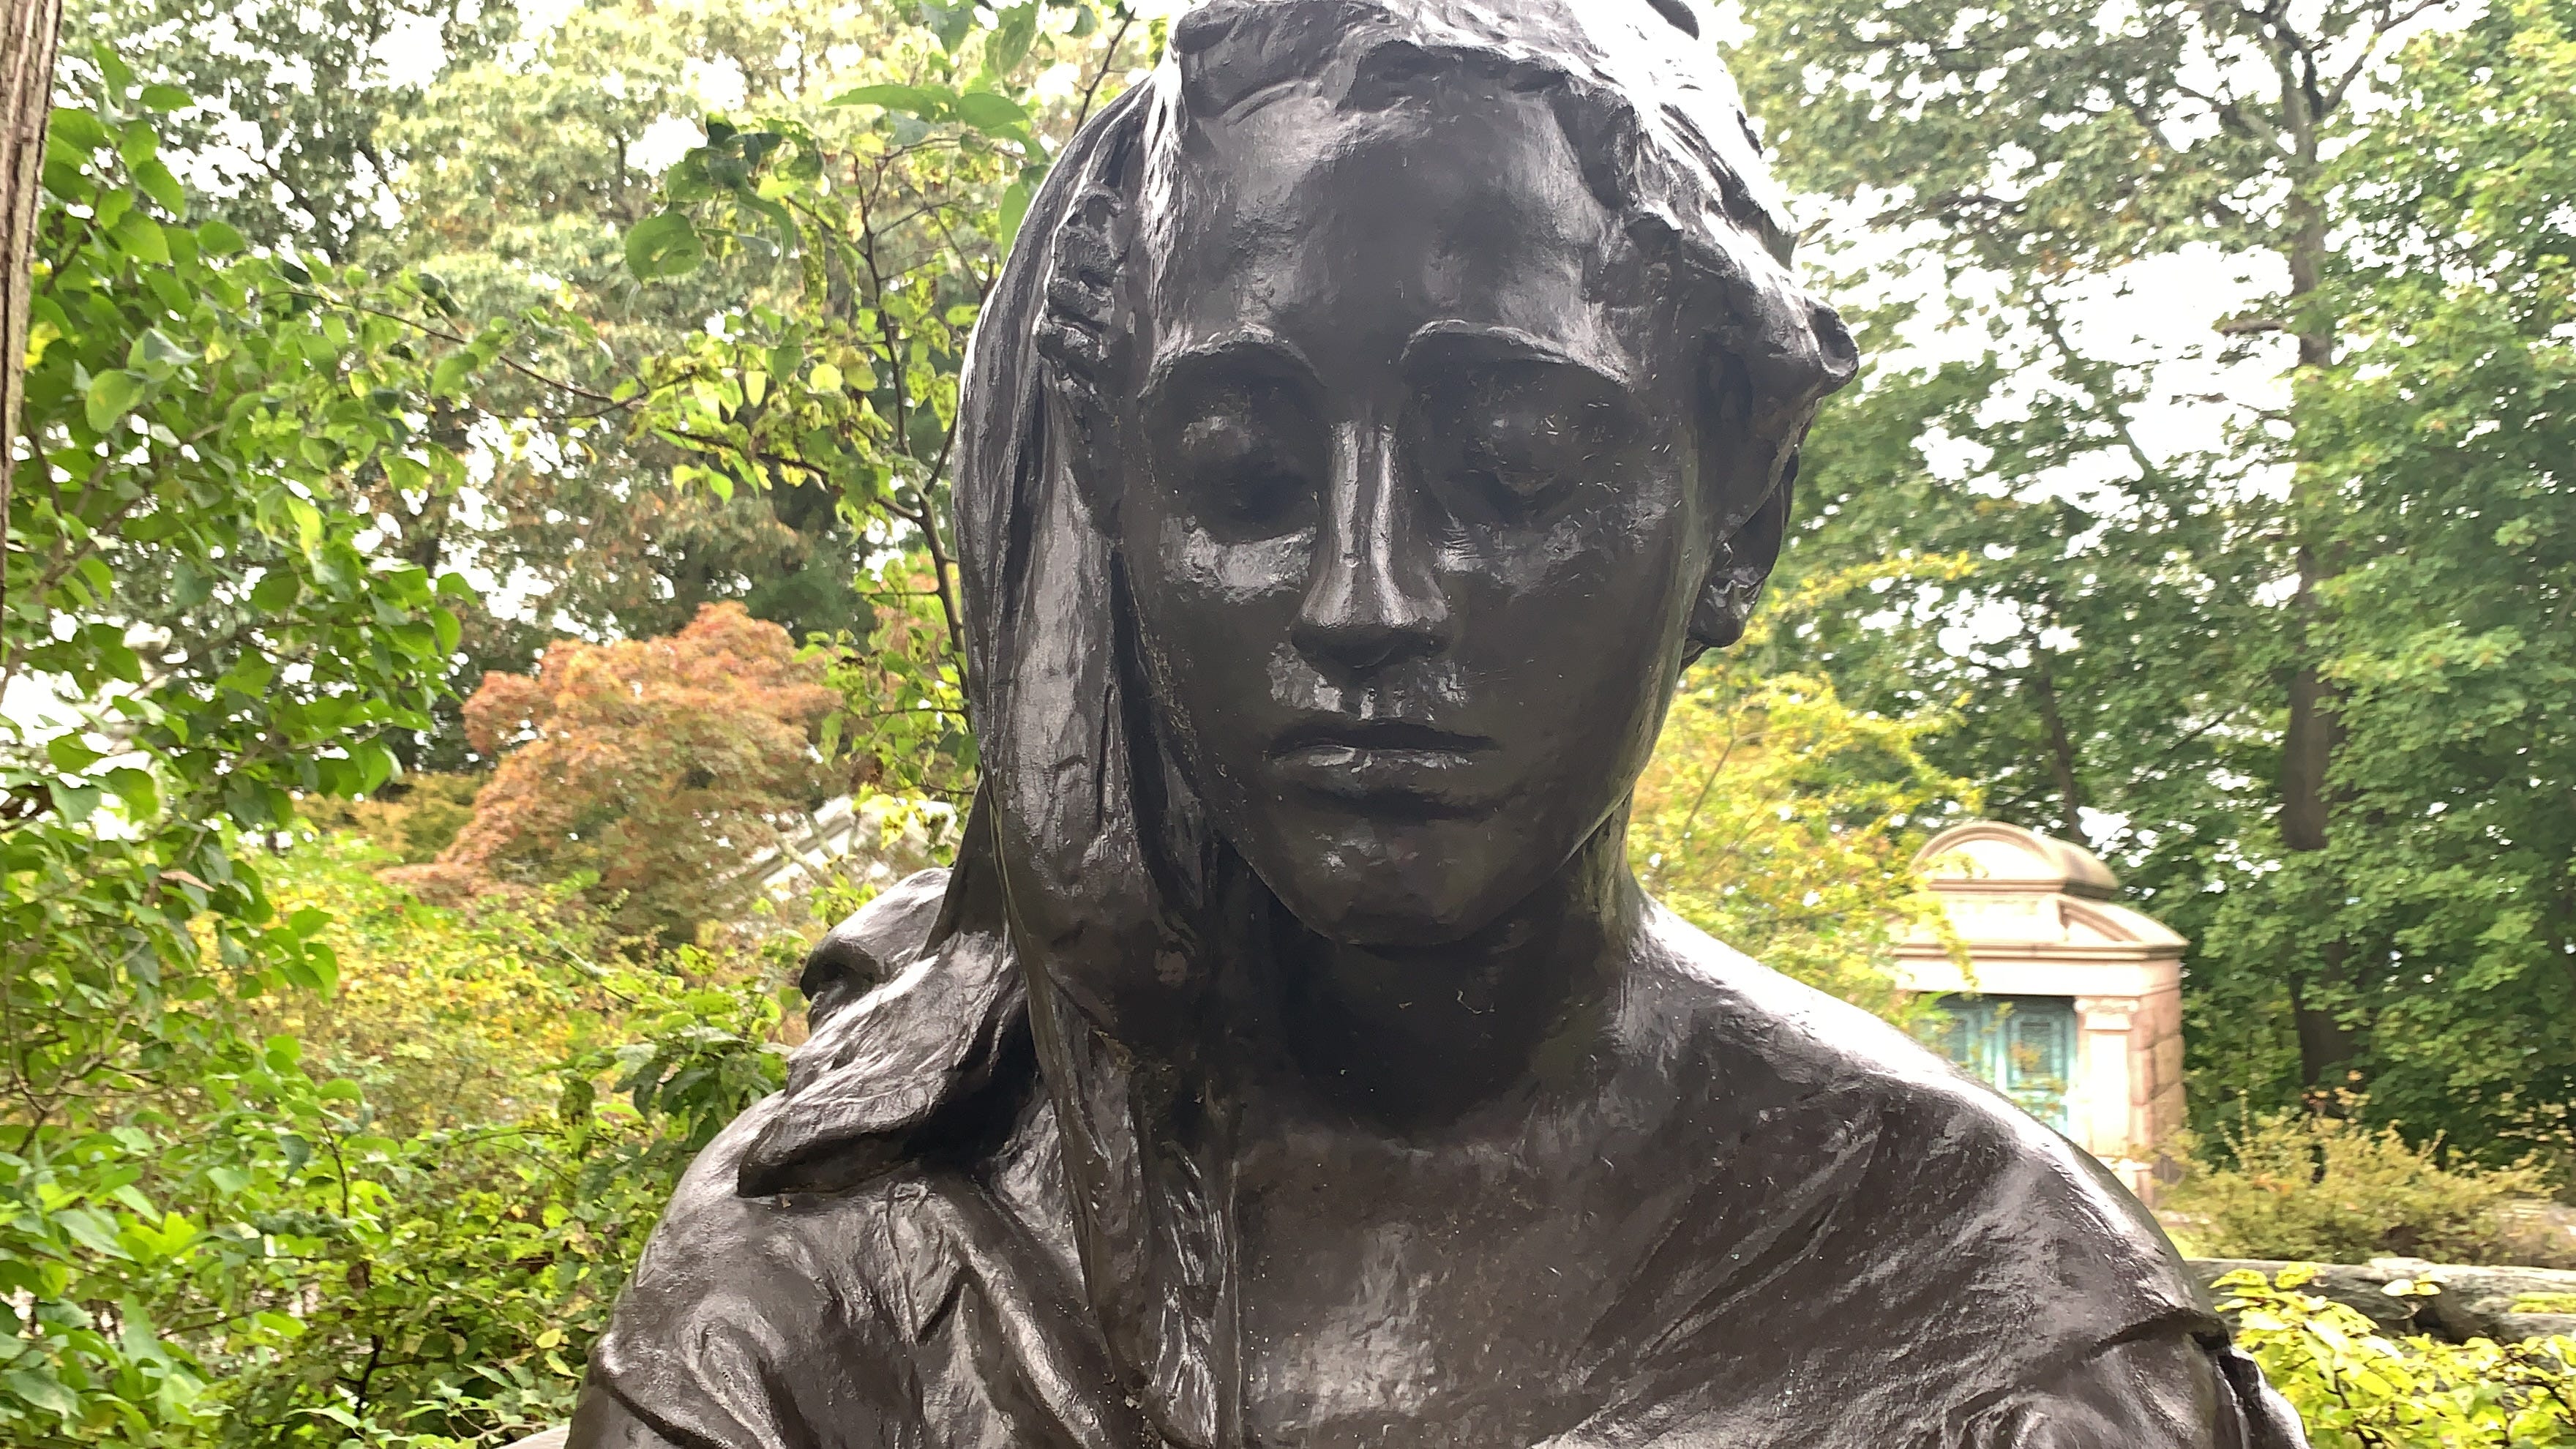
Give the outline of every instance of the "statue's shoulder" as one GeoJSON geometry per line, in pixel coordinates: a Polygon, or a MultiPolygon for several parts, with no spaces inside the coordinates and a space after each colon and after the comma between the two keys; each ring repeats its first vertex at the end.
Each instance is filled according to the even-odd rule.
{"type": "Polygon", "coordinates": [[[1871,1082],[1895,1089],[1921,1087],[1943,1092],[1968,1083],[1941,1057],[1878,1016],[1769,968],[1658,905],[1651,907],[1645,945],[1654,1009],[1693,1032],[1728,1041],[1731,1052],[1748,1050],[1798,1083],[1847,1086],[1871,1082]]]}
{"type": "Polygon", "coordinates": [[[818,1031],[834,1016],[858,1004],[879,987],[890,983],[919,958],[939,919],[951,877],[949,869],[935,868],[919,871],[888,887],[834,927],[808,953],[798,984],[808,1003],[808,1026],[818,1031]]]}
{"type": "Polygon", "coordinates": [[[1788,979],[1659,911],[1644,941],[1624,1033],[1636,1082],[1659,1084],[1662,1114],[1632,1111],[1655,1169],[1679,1177],[1659,1193],[1654,1246],[1609,1320],[1630,1326],[1615,1346],[1689,1365],[1675,1402],[1699,1393],[1738,1421],[1768,1404],[1787,1416],[1743,1442],[2019,1444],[2130,1443],[2296,1446],[2295,1420],[2226,1347],[2226,1332],[2149,1215],[2097,1161],[1993,1091],[1870,1014],[1788,979]],[[1745,1321],[1763,1322],[1767,1338],[1732,1330],[1745,1321]],[[2234,1428],[2203,1429],[2213,1412],[2234,1428]]]}
{"type": "Polygon", "coordinates": [[[1648,969],[1639,1009],[1657,1014],[1673,1040],[1725,1064],[1738,1099],[1796,1098],[1818,1093],[1912,1104],[1978,1135],[2002,1134],[2043,1152],[2061,1141],[1990,1089],[1962,1074],[1942,1056],[1876,1015],[1763,965],[1657,905],[1650,916],[1644,954],[1648,969]]]}
{"type": "Polygon", "coordinates": [[[1653,986],[1643,1009],[1659,1015],[1681,1078],[1696,1083],[1711,1119],[1785,1154],[1840,1152],[1834,1171],[1851,1190],[1851,1211],[1870,1218],[1888,1246],[1910,1233],[1926,1255],[2059,1265],[2051,1275],[2080,1295],[2092,1288],[2125,1298],[2138,1314],[2197,1313],[2199,1297],[2158,1225],[2099,1161],[1936,1053],[1868,1012],[1772,971],[1659,908],[1650,935],[1653,986]]]}
{"type": "Polygon", "coordinates": [[[803,976],[813,1034],[791,1056],[787,1089],[767,1107],[763,1127],[741,1150],[737,1187],[746,1196],[846,1188],[914,1161],[931,1144],[950,1157],[1008,1136],[1035,1076],[1022,980],[998,924],[959,924],[954,918],[950,872],[930,869],[897,884],[832,931],[813,951],[803,976]]]}

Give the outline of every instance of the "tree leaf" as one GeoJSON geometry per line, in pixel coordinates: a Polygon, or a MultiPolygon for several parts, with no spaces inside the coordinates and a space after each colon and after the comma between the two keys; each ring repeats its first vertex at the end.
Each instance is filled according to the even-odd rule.
{"type": "Polygon", "coordinates": [[[119,132],[117,149],[121,160],[125,162],[129,169],[156,155],[159,148],[159,138],[148,122],[138,119],[127,123],[119,132]]]}
{"type": "Polygon", "coordinates": [[[130,211],[107,230],[121,252],[140,261],[157,265],[168,264],[170,253],[159,224],[140,212],[130,211]]]}
{"type": "Polygon", "coordinates": [[[831,98],[826,104],[833,106],[875,105],[887,110],[908,114],[930,121],[946,119],[959,99],[955,92],[940,88],[887,83],[860,87],[831,98]]]}
{"type": "Polygon", "coordinates": [[[48,137],[62,142],[80,152],[94,151],[110,144],[113,136],[96,115],[86,110],[59,108],[52,113],[48,137]]]}
{"type": "Polygon", "coordinates": [[[705,245],[690,218],[683,212],[665,211],[642,221],[629,231],[625,240],[625,255],[629,271],[641,281],[683,275],[697,268],[705,258],[705,245]]]}
{"type": "Polygon", "coordinates": [[[60,780],[48,780],[45,785],[56,811],[67,824],[79,825],[95,813],[102,792],[96,786],[72,786],[60,780]]]}
{"type": "Polygon", "coordinates": [[[138,374],[122,370],[110,370],[94,376],[85,396],[85,415],[90,427],[104,434],[139,404],[148,389],[147,380],[138,374]]]}
{"type": "Polygon", "coordinates": [[[298,546],[308,558],[320,551],[324,536],[325,523],[319,510],[313,503],[301,498],[288,498],[285,506],[294,528],[298,546]]]}
{"type": "Polygon", "coordinates": [[[1031,189],[1025,181],[1014,181],[1003,193],[996,219],[996,238],[1006,256],[1013,247],[1031,201],[1031,189]]]}
{"type": "Polygon", "coordinates": [[[0,1384],[23,1401],[36,1407],[52,1411],[66,1419],[76,1419],[81,1415],[78,1397],[55,1377],[27,1370],[14,1370],[0,1375],[0,1384]]]}
{"type": "Polygon", "coordinates": [[[1008,74],[1019,66],[1028,54],[1036,34],[1039,6],[1036,0],[1024,0],[1000,13],[999,22],[986,41],[985,73],[997,78],[1008,74]]]}
{"type": "Polygon", "coordinates": [[[166,376],[169,369],[197,361],[200,355],[175,342],[157,328],[145,328],[129,348],[128,366],[156,376],[166,376]]]}
{"type": "Polygon", "coordinates": [[[55,1220],[74,1241],[104,1256],[121,1259],[129,1256],[117,1239],[114,1221],[110,1215],[97,1209],[71,1208],[57,1213],[55,1220]]]}
{"type": "Polygon", "coordinates": [[[959,96],[954,109],[957,118],[978,130],[998,137],[1017,138],[1026,134],[1029,122],[1028,113],[1019,103],[1006,96],[990,91],[975,91],[959,96]]]}
{"type": "Polygon", "coordinates": [[[253,588],[249,597],[253,607],[265,613],[274,615],[282,612],[294,604],[300,593],[300,580],[293,572],[282,570],[268,572],[253,588]]]}
{"type": "Polygon", "coordinates": [[[153,156],[131,166],[130,171],[137,185],[158,204],[175,216],[186,211],[186,198],[184,189],[162,161],[153,156]]]}
{"type": "Polygon", "coordinates": [[[107,772],[106,787],[126,802],[127,814],[139,820],[157,812],[159,797],[156,780],[148,771],[127,767],[121,767],[107,772]]]}
{"type": "Polygon", "coordinates": [[[939,4],[924,0],[917,9],[922,22],[938,38],[944,49],[953,54],[963,43],[973,24],[975,5],[971,0],[964,0],[960,3],[939,4]]]}
{"type": "Polygon", "coordinates": [[[102,758],[102,754],[89,748],[74,734],[64,734],[51,739],[46,746],[47,759],[58,769],[71,774],[79,774],[102,758]]]}

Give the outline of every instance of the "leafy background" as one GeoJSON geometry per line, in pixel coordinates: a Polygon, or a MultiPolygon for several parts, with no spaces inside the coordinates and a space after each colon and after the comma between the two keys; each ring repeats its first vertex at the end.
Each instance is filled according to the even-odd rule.
{"type": "MultiPolygon", "coordinates": [[[[779,1080],[804,945],[892,874],[940,859],[973,776],[946,505],[958,372],[976,312],[1055,148],[1159,53],[1163,22],[1113,3],[561,4],[115,0],[71,6],[48,153],[0,648],[0,1433],[27,1445],[495,1445],[564,1417],[588,1346],[679,1168],[716,1127],[779,1080]],[[852,799],[854,869],[782,873],[826,801],[852,799]]],[[[1931,1009],[1892,990],[1891,948],[1934,918],[1910,863],[1933,829],[1980,812],[2092,843],[2143,906],[2193,937],[2186,992],[2205,1216],[2365,1251],[2512,1190],[2564,1189],[2576,1046],[2576,843],[2571,834],[2567,329],[2576,61],[2568,6],[2508,0],[2470,15],[2337,0],[2310,7],[1749,0],[1718,27],[1810,227],[1809,255],[1874,359],[1808,447],[1800,525],[1753,637],[1691,673],[1635,804],[1638,872],[1685,915],[1794,974],[1901,1019],[1931,1009]],[[2115,327],[2121,294],[2196,321],[2150,346],[2115,327]],[[2170,291],[2188,276],[2236,278],[2222,301],[2170,291]]],[[[2566,1443],[2565,1348],[2462,1353],[2369,1340],[2288,1284],[2242,1285],[2251,1340],[2327,1444],[2566,1443]]]]}

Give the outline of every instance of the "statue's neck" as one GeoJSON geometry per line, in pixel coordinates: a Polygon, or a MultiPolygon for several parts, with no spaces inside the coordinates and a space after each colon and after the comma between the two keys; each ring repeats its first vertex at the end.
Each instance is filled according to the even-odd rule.
{"type": "Polygon", "coordinates": [[[1279,917],[1267,940],[1241,943],[1256,960],[1216,962],[1226,988],[1191,994],[1201,1020],[1192,1049],[1159,1051],[1143,1040],[1117,1040],[1043,976],[1031,978],[1031,1019],[1042,1069],[1064,1138],[1063,1152],[1089,1299],[1131,1391],[1168,1438],[1192,1449],[1227,1449],[1240,1441],[1242,1383],[1236,1333],[1236,1159],[1244,1111],[1262,1097],[1288,1096],[1324,1106],[1351,1130],[1396,1132],[1456,1119],[1491,1098],[1537,1080],[1550,1044],[1581,1043],[1600,1030],[1644,922],[1645,900],[1625,867],[1623,816],[1606,824],[1540,890],[1472,937],[1437,948],[1377,952],[1328,942],[1279,917]]]}
{"type": "Polygon", "coordinates": [[[1465,939],[1432,947],[1372,948],[1329,942],[1288,921],[1276,933],[1270,960],[1275,1038],[1310,1091],[1356,1120],[1396,1130],[1453,1120],[1482,1102],[1537,1080],[1543,1060],[1563,1057],[1550,1048],[1597,1035],[1645,919],[1645,899],[1625,864],[1623,812],[1604,824],[1547,882],[1495,921],[1465,939]]]}

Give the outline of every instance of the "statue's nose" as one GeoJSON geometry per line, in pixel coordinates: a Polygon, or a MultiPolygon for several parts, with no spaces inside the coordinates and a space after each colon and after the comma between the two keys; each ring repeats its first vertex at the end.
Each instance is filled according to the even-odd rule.
{"type": "Polygon", "coordinates": [[[1307,589],[1293,632],[1293,643],[1312,662],[1337,672],[1367,672],[1405,659],[1439,652],[1449,642],[1450,613],[1435,575],[1432,531],[1420,517],[1420,503],[1402,483],[1393,438],[1382,430],[1352,429],[1339,440],[1307,589]]]}

